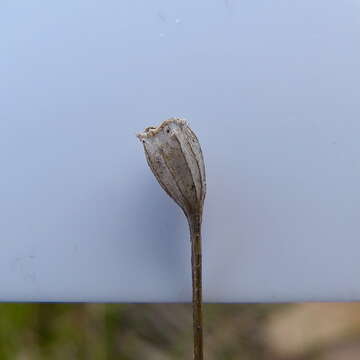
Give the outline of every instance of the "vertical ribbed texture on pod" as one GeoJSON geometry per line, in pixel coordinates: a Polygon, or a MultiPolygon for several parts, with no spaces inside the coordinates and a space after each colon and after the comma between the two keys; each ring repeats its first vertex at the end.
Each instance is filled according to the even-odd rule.
{"type": "Polygon", "coordinates": [[[187,124],[185,120],[177,118],[172,118],[165,121],[158,127],[147,127],[144,132],[137,135],[143,144],[148,164],[159,182],[163,188],[183,210],[188,219],[192,215],[196,214],[201,216],[206,190],[205,170],[202,152],[198,139],[194,133],[187,124]]]}
{"type": "Polygon", "coordinates": [[[194,352],[194,360],[203,360],[202,301],[202,267],[201,244],[201,226],[203,206],[206,190],[205,167],[201,148],[197,138],[184,119],[172,118],[164,121],[159,127],[147,127],[144,132],[137,135],[143,144],[148,164],[160,184],[167,193],[184,211],[189,223],[192,252],[191,260],[192,266],[193,310],[194,352]]]}

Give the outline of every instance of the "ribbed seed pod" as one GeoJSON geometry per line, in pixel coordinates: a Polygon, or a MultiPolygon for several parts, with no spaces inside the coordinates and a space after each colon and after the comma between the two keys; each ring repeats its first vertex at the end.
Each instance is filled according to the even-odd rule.
{"type": "Polygon", "coordinates": [[[137,135],[143,144],[148,164],[160,184],[168,194],[182,209],[187,217],[190,229],[192,252],[191,260],[192,264],[193,306],[194,350],[194,360],[203,360],[202,319],[202,292],[201,269],[201,224],[203,207],[206,191],[205,168],[200,144],[196,136],[183,119],[172,118],[164,121],[159,127],[147,127],[144,132],[137,135]]]}
{"type": "Polygon", "coordinates": [[[188,126],[185,120],[176,118],[172,118],[165,121],[158,127],[147,127],[143,133],[138,134],[138,138],[142,141],[148,163],[152,171],[163,188],[183,210],[188,219],[193,215],[199,214],[201,215],[206,191],[205,170],[202,152],[199,142],[196,136],[188,126]]]}

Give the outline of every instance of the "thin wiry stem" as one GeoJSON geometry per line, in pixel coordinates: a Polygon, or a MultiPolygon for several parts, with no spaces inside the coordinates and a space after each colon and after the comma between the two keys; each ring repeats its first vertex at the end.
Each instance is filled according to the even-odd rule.
{"type": "Polygon", "coordinates": [[[191,252],[192,276],[192,293],[193,315],[193,324],[194,346],[194,360],[203,360],[203,336],[202,313],[202,264],[201,241],[201,220],[198,215],[189,221],[191,244],[192,251],[191,252]]]}

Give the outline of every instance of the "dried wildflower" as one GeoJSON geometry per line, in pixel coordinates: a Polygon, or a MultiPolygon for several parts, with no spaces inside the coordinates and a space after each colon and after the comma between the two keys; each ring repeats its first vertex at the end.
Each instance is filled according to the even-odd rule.
{"type": "Polygon", "coordinates": [[[172,118],[165,121],[158,127],[147,127],[144,132],[137,135],[143,144],[148,164],[160,184],[168,194],[183,210],[188,220],[192,247],[192,260],[193,306],[194,342],[194,360],[203,360],[202,329],[202,294],[201,271],[201,225],[204,199],[206,192],[205,169],[201,147],[196,136],[183,119],[172,118]]]}

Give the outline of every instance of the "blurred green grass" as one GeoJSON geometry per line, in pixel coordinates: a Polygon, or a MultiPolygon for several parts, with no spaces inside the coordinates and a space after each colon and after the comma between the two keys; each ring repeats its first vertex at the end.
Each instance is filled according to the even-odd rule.
{"type": "MultiPolygon", "coordinates": [[[[90,304],[86,303],[76,304],[31,303],[29,304],[0,304],[0,360],[15,359],[41,360],[46,359],[81,359],[100,360],[117,359],[124,360],[147,359],[178,359],[191,358],[192,348],[192,313],[190,304],[90,304]]],[[[240,354],[262,358],[263,347],[256,331],[261,329],[260,323],[275,305],[231,305],[209,304],[204,307],[206,342],[207,352],[212,353],[211,358],[222,359],[232,359],[240,354]]]]}
{"type": "MultiPolygon", "coordinates": [[[[192,359],[192,311],[191,304],[102,304],[80,303],[73,304],[41,303],[18,304],[0,304],[0,360],[84,359],[89,360],[143,360],[192,359]]],[[[352,360],[360,358],[360,303],[347,304],[343,303],[322,304],[318,303],[306,303],[302,304],[204,304],[205,360],[352,360]]]]}

